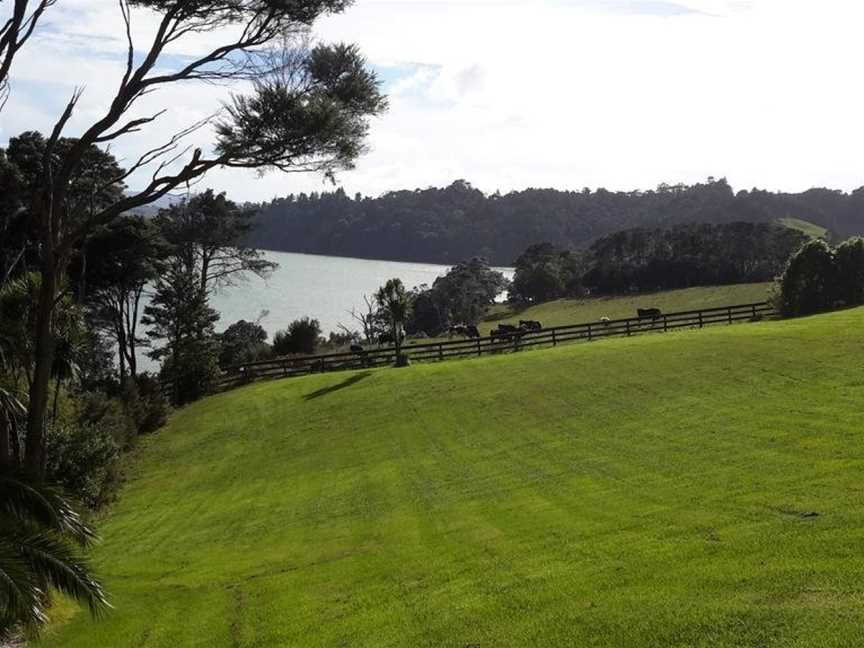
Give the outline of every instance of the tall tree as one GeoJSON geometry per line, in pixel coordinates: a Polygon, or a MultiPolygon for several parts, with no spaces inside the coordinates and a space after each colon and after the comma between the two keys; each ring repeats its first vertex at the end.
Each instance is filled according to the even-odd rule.
{"type": "Polygon", "coordinates": [[[401,362],[402,355],[401,350],[404,335],[403,330],[410,311],[410,297],[400,279],[396,278],[387,281],[385,285],[380,287],[376,294],[376,300],[379,305],[387,314],[391,328],[391,333],[394,341],[397,359],[397,364],[401,362]]]}
{"type": "Polygon", "coordinates": [[[207,294],[199,289],[199,275],[187,268],[178,257],[173,257],[157,280],[152,301],[145,309],[142,323],[149,327],[147,333],[153,342],[154,347],[148,354],[151,358],[162,362],[162,375],[172,383],[172,400],[176,406],[198,399],[208,392],[218,369],[218,342],[215,336],[214,326],[220,317],[208,304],[207,294]]]}
{"type": "Polygon", "coordinates": [[[34,378],[29,395],[26,450],[29,472],[41,476],[45,450],[44,423],[53,358],[52,317],[63,276],[71,258],[89,233],[125,212],[150,203],[218,167],[288,171],[316,171],[328,175],[351,166],[362,150],[370,116],[380,113],[386,105],[376,80],[353,45],[307,47],[305,38],[310,26],[321,15],[345,10],[348,0],[119,0],[119,31],[128,37],[126,67],[110,105],[66,150],[60,144],[84,90],[74,92],[45,143],[37,186],[29,206],[39,230],[39,267],[42,278],[37,304],[34,378]],[[165,111],[142,117],[131,116],[142,97],[164,86],[185,82],[249,82],[253,90],[247,95],[237,95],[221,115],[192,125],[147,150],[108,183],[99,185],[99,190],[120,187],[132,174],[148,167],[149,181],[138,191],[126,193],[106,205],[94,205],[92,200],[78,200],[71,190],[76,179],[82,177],[89,151],[134,137],[154,124],[165,111]],[[132,14],[140,7],[159,16],[153,39],[143,52],[136,52],[131,29],[132,14]],[[203,32],[212,33],[214,46],[199,56],[176,58],[168,54],[203,32]],[[214,126],[215,142],[211,152],[183,145],[185,137],[207,126],[214,126]]]}
{"type": "Polygon", "coordinates": [[[245,246],[244,241],[252,226],[253,210],[241,208],[226,198],[224,193],[216,194],[210,189],[160,212],[156,219],[156,223],[165,239],[172,247],[173,253],[188,271],[196,273],[199,278],[198,290],[208,294],[238,277],[250,272],[259,276],[265,276],[278,266],[267,260],[259,250],[245,246]]]}
{"type": "Polygon", "coordinates": [[[8,16],[0,15],[0,71],[0,111],[5,104],[9,91],[9,78],[12,65],[16,56],[32,35],[45,10],[56,2],[56,0],[13,0],[10,4],[8,16]]]}
{"type": "Polygon", "coordinates": [[[100,331],[104,331],[117,347],[121,385],[126,382],[127,375],[134,380],[137,375],[137,353],[139,346],[148,344],[138,331],[142,310],[141,303],[147,286],[158,277],[171,250],[155,223],[138,217],[124,216],[103,228],[88,240],[82,252],[81,282],[87,285],[81,288],[81,297],[89,307],[90,317],[100,331]]]}

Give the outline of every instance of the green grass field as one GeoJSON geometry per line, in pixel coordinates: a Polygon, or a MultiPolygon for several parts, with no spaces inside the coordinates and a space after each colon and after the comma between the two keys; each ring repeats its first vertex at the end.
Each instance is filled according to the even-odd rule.
{"type": "Polygon", "coordinates": [[[205,400],[175,414],[167,428],[142,442],[122,497],[100,527],[105,539],[94,558],[117,608],[95,624],[83,611],[53,630],[41,647],[103,647],[464,646],[721,647],[847,648],[864,644],[864,425],[864,308],[819,317],[618,339],[505,356],[263,383],[205,400]]]}
{"type": "Polygon", "coordinates": [[[793,229],[796,229],[813,238],[827,238],[828,230],[822,226],[803,220],[795,218],[781,218],[777,220],[781,224],[793,229]]]}
{"type": "Polygon", "coordinates": [[[544,326],[549,327],[597,321],[604,317],[615,319],[635,317],[637,308],[657,307],[666,312],[676,312],[766,301],[769,295],[771,283],[761,283],[684,289],[654,294],[641,294],[632,296],[558,300],[537,305],[521,311],[513,311],[506,304],[494,307],[484,323],[479,327],[484,334],[503,322],[518,323],[519,319],[540,321],[544,326]]]}

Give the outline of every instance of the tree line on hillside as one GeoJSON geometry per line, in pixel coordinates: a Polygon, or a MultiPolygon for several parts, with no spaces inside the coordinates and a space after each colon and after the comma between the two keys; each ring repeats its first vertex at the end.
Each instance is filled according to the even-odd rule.
{"type": "Polygon", "coordinates": [[[462,179],[446,187],[387,192],[378,198],[347,195],[341,188],[331,192],[290,195],[257,206],[256,228],[248,241],[249,246],[281,251],[448,264],[477,256],[488,259],[494,265],[511,265],[528,244],[552,241],[564,249],[579,249],[604,236],[620,230],[638,228],[666,228],[687,223],[774,222],[781,218],[796,218],[821,225],[840,238],[864,232],[864,188],[848,193],[826,189],[814,189],[798,194],[769,192],[757,189],[734,192],[726,180],[709,178],[707,182],[690,185],[660,185],[656,190],[623,192],[604,190],[561,191],[550,189],[533,189],[487,195],[462,179]]]}
{"type": "MultiPolygon", "coordinates": [[[[127,215],[190,187],[215,168],[316,172],[328,177],[351,167],[364,149],[369,120],[387,109],[378,80],[354,45],[317,43],[308,35],[317,18],[345,10],[350,3],[340,0],[298,0],[290,2],[239,2],[232,0],[124,0],[115,5],[115,27],[129,49],[105,99],[82,111],[79,103],[87,88],[76,86],[45,135],[31,131],[12,138],[0,154],[0,644],[13,634],[35,635],[46,622],[52,594],[57,590],[87,605],[94,614],[107,610],[107,597],[83,556],[96,537],[74,500],[96,508],[108,500],[119,477],[119,454],[166,419],[160,384],[136,367],[136,351],[142,347],[161,362],[175,405],[204,393],[220,352],[209,298],[216,287],[243,274],[267,272],[267,264],[242,241],[252,215],[217,193],[202,194],[159,213],[154,221],[135,220],[127,215]],[[166,134],[159,120],[175,106],[143,113],[141,100],[162,88],[203,82],[235,87],[237,92],[209,118],[166,134]],[[154,24],[148,41],[136,43],[133,27],[142,17],[154,24]],[[213,133],[209,146],[190,145],[188,139],[196,132],[213,133]],[[118,147],[138,153],[122,165],[110,152],[118,147]],[[152,284],[153,296],[141,319],[142,294],[152,284]],[[168,52],[183,49],[182,62],[168,52]]],[[[0,28],[0,112],[13,92],[17,58],[56,9],[54,0],[18,0],[4,4],[0,28]]]]}
{"type": "Polygon", "coordinates": [[[816,314],[838,308],[864,306],[864,238],[854,237],[833,248],[821,240],[814,240],[807,243],[791,258],[778,281],[774,297],[775,306],[785,316],[790,317],[816,314]]]}
{"type": "Polygon", "coordinates": [[[781,273],[790,257],[809,239],[799,231],[773,224],[740,222],[725,224],[688,224],[659,229],[632,228],[599,239],[583,252],[563,250],[549,243],[531,245],[516,261],[515,274],[510,294],[512,300],[524,303],[536,303],[564,297],[578,297],[586,294],[603,295],[636,292],[652,292],[697,286],[768,282],[781,273]]]}

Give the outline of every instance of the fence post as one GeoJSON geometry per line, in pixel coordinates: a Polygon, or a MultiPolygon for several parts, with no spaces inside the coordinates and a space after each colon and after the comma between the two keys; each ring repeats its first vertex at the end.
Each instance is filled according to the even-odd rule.
{"type": "Polygon", "coordinates": [[[444,357],[443,356],[443,344],[439,344],[438,347],[439,357],[439,361],[443,361],[444,357]]]}
{"type": "Polygon", "coordinates": [[[756,305],[754,304],[752,307],[753,317],[754,321],[756,319],[757,315],[756,309],[756,305]]]}
{"type": "Polygon", "coordinates": [[[699,311],[698,317],[699,321],[699,327],[700,329],[704,327],[702,311],[699,311]]]}
{"type": "Polygon", "coordinates": [[[553,328],[552,333],[552,337],[553,347],[557,346],[557,343],[556,332],[553,328]]]}
{"type": "Polygon", "coordinates": [[[732,307],[729,307],[728,310],[728,321],[730,325],[733,323],[732,314],[732,307]]]}
{"type": "Polygon", "coordinates": [[[626,319],[626,334],[627,336],[631,336],[630,322],[629,318],[627,321],[626,319]]]}
{"type": "Polygon", "coordinates": [[[592,326],[589,322],[588,327],[588,340],[591,341],[592,341],[593,338],[592,333],[592,326]]]}
{"type": "Polygon", "coordinates": [[[664,332],[668,332],[668,320],[667,315],[663,315],[664,327],[664,332]]]}
{"type": "Polygon", "coordinates": [[[482,350],[480,337],[476,338],[476,345],[478,356],[479,357],[483,356],[482,355],[482,350]]]}
{"type": "Polygon", "coordinates": [[[283,377],[287,377],[288,375],[288,371],[287,362],[285,361],[282,362],[283,373],[283,377]]]}

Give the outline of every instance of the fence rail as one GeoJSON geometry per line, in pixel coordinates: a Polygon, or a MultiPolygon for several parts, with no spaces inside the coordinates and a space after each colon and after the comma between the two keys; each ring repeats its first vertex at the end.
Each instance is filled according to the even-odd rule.
{"type": "MultiPolygon", "coordinates": [[[[403,350],[409,354],[412,362],[433,362],[465,357],[514,352],[545,346],[554,347],[560,344],[579,341],[592,341],[609,337],[631,336],[649,332],[666,332],[686,328],[702,328],[706,326],[757,320],[774,315],[774,309],[766,302],[752,303],[663,314],[655,318],[631,318],[592,322],[548,328],[532,332],[521,332],[498,338],[488,336],[477,339],[466,339],[403,345],[403,350]]],[[[218,390],[227,390],[255,380],[283,378],[333,371],[379,367],[394,364],[396,357],[395,346],[365,350],[361,353],[337,353],[298,357],[283,357],[225,368],[216,385],[218,390]]],[[[163,389],[170,392],[171,384],[164,384],[163,389]]]]}

